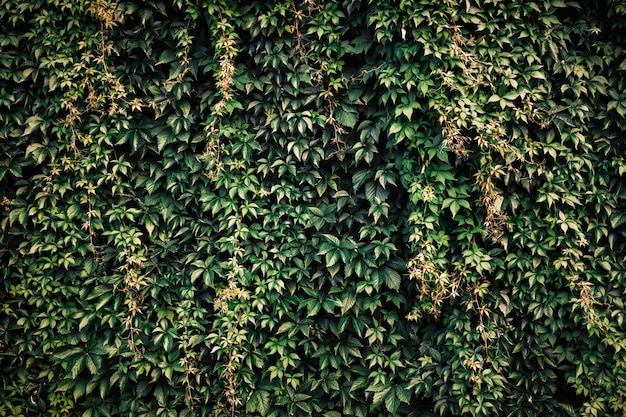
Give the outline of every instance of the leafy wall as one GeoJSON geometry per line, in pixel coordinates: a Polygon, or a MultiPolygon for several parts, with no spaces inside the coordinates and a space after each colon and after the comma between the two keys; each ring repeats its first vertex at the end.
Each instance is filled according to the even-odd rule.
{"type": "Polygon", "coordinates": [[[626,287],[626,141],[626,4],[622,1],[297,0],[280,2],[212,0],[134,1],[6,0],[0,6],[0,416],[194,416],[198,415],[313,416],[617,416],[626,414],[626,337],[624,295],[626,287]]]}

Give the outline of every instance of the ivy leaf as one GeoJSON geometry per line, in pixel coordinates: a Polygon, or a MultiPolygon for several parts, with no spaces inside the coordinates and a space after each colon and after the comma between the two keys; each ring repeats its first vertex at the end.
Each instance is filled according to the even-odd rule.
{"type": "Polygon", "coordinates": [[[381,267],[381,273],[385,283],[390,289],[395,290],[399,290],[401,283],[401,278],[399,273],[393,269],[389,267],[381,267]]]}
{"type": "Polygon", "coordinates": [[[271,399],[270,392],[260,389],[253,391],[253,392],[246,404],[246,412],[251,413],[257,413],[263,417],[267,416],[271,408],[271,399]]]}
{"type": "Polygon", "coordinates": [[[80,347],[72,346],[74,347],[66,347],[66,348],[59,351],[55,352],[55,358],[62,360],[75,355],[80,355],[84,352],[83,351],[80,347]]]}
{"type": "Polygon", "coordinates": [[[85,356],[85,363],[88,370],[92,375],[97,375],[100,370],[102,361],[100,355],[88,354],[86,355],[85,356]]]}
{"type": "Polygon", "coordinates": [[[335,111],[335,116],[339,123],[346,127],[351,128],[355,127],[359,119],[359,116],[357,112],[351,109],[347,110],[341,107],[337,107],[335,111]]]}
{"type": "Polygon", "coordinates": [[[361,187],[368,179],[373,178],[374,174],[375,173],[368,169],[358,171],[353,175],[352,179],[353,183],[353,190],[356,191],[360,189],[361,187]]]}
{"type": "Polygon", "coordinates": [[[373,391],[372,406],[377,406],[386,401],[388,394],[392,391],[393,387],[385,385],[376,385],[368,389],[368,391],[373,391]]]}
{"type": "Polygon", "coordinates": [[[154,397],[157,401],[160,407],[165,407],[167,403],[166,387],[162,384],[157,384],[154,388],[154,397]]]}
{"type": "Polygon", "coordinates": [[[394,122],[391,126],[389,130],[389,134],[391,135],[395,134],[399,132],[404,128],[404,124],[400,122],[394,122]]]}
{"type": "Polygon", "coordinates": [[[80,356],[76,356],[73,362],[69,373],[71,377],[71,378],[76,379],[80,373],[84,368],[85,364],[85,359],[87,355],[78,355],[80,356]]]}
{"type": "Polygon", "coordinates": [[[161,52],[161,53],[157,62],[157,65],[164,64],[168,64],[177,60],[176,52],[172,49],[166,49],[161,52]]]}
{"type": "Polygon", "coordinates": [[[158,129],[156,133],[157,145],[157,150],[159,153],[163,151],[165,147],[169,142],[171,138],[170,134],[168,130],[169,129],[158,129]]]}

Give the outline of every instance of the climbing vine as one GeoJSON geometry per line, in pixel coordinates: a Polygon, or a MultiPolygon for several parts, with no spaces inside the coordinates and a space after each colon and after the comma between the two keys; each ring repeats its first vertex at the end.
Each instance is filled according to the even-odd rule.
{"type": "Polygon", "coordinates": [[[624,322],[626,207],[624,202],[626,86],[625,2],[404,0],[362,1],[287,0],[274,2],[93,0],[89,1],[7,0],[0,12],[0,416],[283,416],[300,415],[347,416],[502,415],[623,416],[626,381],[624,322]]]}

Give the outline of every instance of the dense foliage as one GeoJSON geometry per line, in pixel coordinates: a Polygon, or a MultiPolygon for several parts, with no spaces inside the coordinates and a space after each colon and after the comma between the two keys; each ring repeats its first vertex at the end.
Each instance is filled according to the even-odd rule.
{"type": "Polygon", "coordinates": [[[332,0],[243,1],[219,0],[5,0],[0,7],[0,416],[11,416],[323,416],[617,416],[626,414],[626,259],[626,141],[626,5],[624,1],[332,0]]]}

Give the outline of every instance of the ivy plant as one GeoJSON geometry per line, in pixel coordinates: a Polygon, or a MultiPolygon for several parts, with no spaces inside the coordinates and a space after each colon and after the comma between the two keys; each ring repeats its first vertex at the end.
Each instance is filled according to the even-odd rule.
{"type": "Polygon", "coordinates": [[[626,215],[624,120],[626,113],[626,5],[624,1],[370,0],[296,0],[231,2],[226,0],[5,0],[0,11],[0,416],[101,417],[269,416],[617,416],[626,413],[625,277],[626,215]]]}

